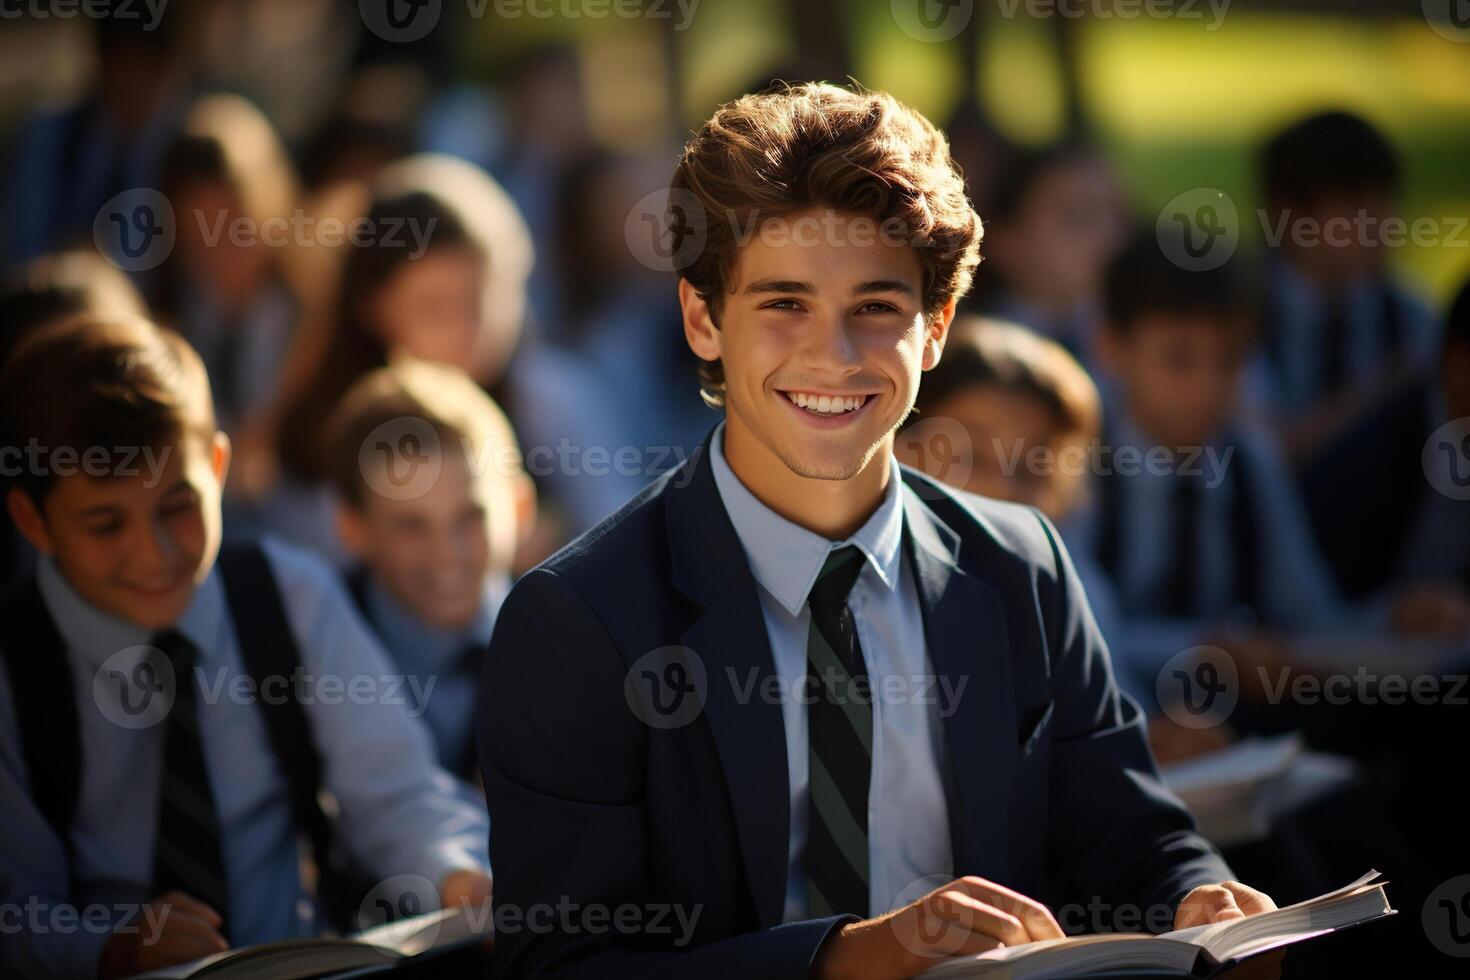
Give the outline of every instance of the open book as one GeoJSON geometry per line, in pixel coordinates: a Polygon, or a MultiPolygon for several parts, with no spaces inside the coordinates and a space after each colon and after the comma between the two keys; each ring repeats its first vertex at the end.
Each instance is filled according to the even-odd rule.
{"type": "Polygon", "coordinates": [[[982,980],[1042,980],[1046,978],[1081,977],[1100,972],[1142,970],[1180,977],[1209,977],[1261,953],[1394,914],[1378,872],[1372,871],[1339,890],[1278,910],[1231,921],[1195,927],[1154,936],[1139,934],[1107,934],[1039,942],[946,960],[920,975],[926,980],[945,978],[978,978],[982,980]]]}
{"type": "Polygon", "coordinates": [[[298,980],[336,972],[388,965],[433,950],[489,939],[489,915],[477,924],[475,918],[452,908],[396,921],[347,937],[320,937],[290,940],[233,949],[190,962],[136,976],[133,980],[180,980],[196,978],[215,980],[298,980]]]}

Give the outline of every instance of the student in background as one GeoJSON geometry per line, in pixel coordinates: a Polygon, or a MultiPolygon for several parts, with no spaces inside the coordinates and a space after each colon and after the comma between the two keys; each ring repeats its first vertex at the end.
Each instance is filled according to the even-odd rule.
{"type": "Polygon", "coordinates": [[[894,444],[899,460],[970,492],[1037,507],[1056,523],[1063,525],[1079,504],[1086,487],[1087,459],[1100,432],[1101,408],[1098,390],[1086,372],[1063,347],[1018,325],[977,317],[960,317],[952,324],[943,359],[923,377],[913,414],[894,444]]]}
{"type": "Polygon", "coordinates": [[[344,245],[334,298],[322,321],[300,338],[276,414],[276,451],[280,480],[263,505],[265,525],[338,561],[345,560],[333,533],[332,505],[326,487],[330,475],[326,423],[344,393],[364,375],[387,364],[391,354],[402,353],[461,369],[506,404],[505,368],[519,340],[526,307],[525,285],[532,259],[529,236],[517,211],[500,186],[475,166],[447,158],[420,155],[390,167],[380,177],[364,216],[366,233],[344,245]]]}
{"type": "Polygon", "coordinates": [[[1090,367],[1093,363],[1099,294],[1103,272],[1126,236],[1126,211],[1122,192],[1108,164],[1093,150],[1076,144],[1066,143],[1015,153],[1004,165],[991,192],[993,203],[985,218],[986,259],[976,277],[977,291],[965,308],[1015,321],[1057,341],[1090,367]]]}
{"type": "Polygon", "coordinates": [[[445,906],[489,900],[486,820],[434,761],[430,737],[390,687],[361,688],[391,678],[390,664],[328,569],[300,552],[270,542],[221,545],[221,497],[231,446],[215,424],[208,381],[198,356],[179,338],[142,319],[87,317],[37,331],[14,352],[0,384],[6,446],[39,445],[47,465],[27,466],[6,488],[7,511],[43,557],[35,576],[4,597],[0,708],[0,797],[8,802],[0,830],[0,879],[4,902],[86,910],[86,929],[12,935],[0,949],[4,972],[34,977],[122,977],[238,946],[316,933],[325,914],[343,928],[357,899],[338,857],[345,852],[378,878],[421,875],[445,906]],[[113,916],[144,905],[160,931],[126,927],[113,916]],[[310,840],[317,873],[303,877],[298,840],[310,840]],[[108,931],[98,926],[95,908],[108,909],[108,931]]]}
{"type": "MultiPolygon", "coordinates": [[[[88,249],[42,255],[20,267],[0,289],[0,370],[11,351],[32,333],[53,322],[83,313],[124,316],[146,316],[145,303],[128,278],[117,268],[88,249]]],[[[0,591],[33,570],[35,553],[20,537],[9,521],[0,521],[0,591]]]]}
{"type": "Polygon", "coordinates": [[[287,155],[268,120],[247,100],[235,95],[210,95],[191,105],[182,131],[163,154],[159,186],[175,209],[176,247],[152,276],[153,309],[198,351],[209,374],[221,427],[237,441],[244,430],[264,424],[262,413],[273,397],[300,312],[288,262],[301,244],[294,239],[295,181],[287,155]]]}
{"type": "Polygon", "coordinates": [[[1254,402],[1279,428],[1287,456],[1300,468],[1310,469],[1313,453],[1378,404],[1406,376],[1422,373],[1435,352],[1435,331],[1431,311],[1396,282],[1390,270],[1383,221],[1395,216],[1401,171],[1393,146],[1369,121],[1343,111],[1314,114],[1282,130],[1264,146],[1261,164],[1271,247],[1260,352],[1252,366],[1250,393],[1254,402]]]}
{"type": "Polygon", "coordinates": [[[1470,592],[1470,506],[1464,488],[1470,485],[1470,454],[1464,441],[1470,430],[1464,421],[1470,418],[1470,285],[1468,281],[1455,297],[1445,319],[1438,365],[1428,377],[1403,384],[1390,399],[1323,449],[1304,478],[1303,487],[1320,544],[1344,593],[1360,600],[1407,588],[1423,592],[1422,600],[1400,607],[1401,625],[1463,637],[1470,628],[1466,597],[1470,592]],[[1342,493],[1343,486],[1353,486],[1353,493],[1342,493]]]}
{"type": "Polygon", "coordinates": [[[343,399],[329,428],[334,480],[340,504],[337,529],[358,565],[348,577],[349,590],[399,670],[422,681],[423,703],[416,703],[432,733],[441,765],[472,784],[479,779],[473,724],[479,669],[500,603],[511,585],[511,568],[519,544],[534,524],[535,488],[524,472],[515,436],[505,416],[481,388],[459,371],[426,362],[400,359],[360,380],[343,399]],[[419,438],[415,453],[420,471],[405,470],[414,460],[400,458],[393,439],[419,438]]]}
{"type": "Polygon", "coordinates": [[[1246,659],[1275,659],[1280,632],[1323,631],[1341,622],[1344,610],[1321,559],[1287,471],[1268,435],[1238,423],[1234,409],[1253,330],[1251,292],[1232,263],[1207,271],[1187,271],[1169,261],[1151,231],[1134,239],[1108,270],[1100,353],[1118,387],[1116,404],[1110,406],[1091,504],[1072,530],[1076,544],[1109,579],[1121,619],[1111,641],[1125,687],[1145,704],[1154,704],[1154,679],[1165,661],[1182,650],[1229,636],[1228,649],[1246,659]]]}

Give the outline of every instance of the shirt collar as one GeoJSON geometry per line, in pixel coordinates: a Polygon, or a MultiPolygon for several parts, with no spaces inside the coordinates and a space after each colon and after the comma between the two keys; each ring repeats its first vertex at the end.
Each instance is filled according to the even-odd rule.
{"type": "Polygon", "coordinates": [[[483,589],[484,596],[477,618],[463,630],[443,630],[425,623],[395,598],[370,573],[367,577],[365,600],[372,621],[395,660],[405,655],[435,666],[446,666],[468,646],[483,646],[488,644],[493,628],[495,612],[508,587],[508,575],[490,576],[483,589]]]}
{"type": "Polygon", "coordinates": [[[890,590],[897,586],[903,519],[900,495],[902,476],[896,458],[889,452],[890,476],[881,505],[855,533],[843,541],[832,541],[782,517],[757,498],[731,469],[723,453],[724,421],[720,422],[711,438],[710,455],[713,474],[719,494],[742,545],[755,579],[794,617],[799,614],[829,552],[847,545],[857,545],[880,583],[890,590]]]}
{"type": "MultiPolygon", "coordinates": [[[[37,568],[37,584],[47,608],[64,642],[89,666],[97,668],[111,655],[127,648],[149,644],[159,631],[150,630],[95,608],[77,593],[49,556],[41,556],[37,568]]],[[[198,647],[200,662],[219,655],[220,630],[225,616],[224,598],[217,572],[212,569],[204,582],[197,587],[189,604],[173,627],[198,647]]]]}

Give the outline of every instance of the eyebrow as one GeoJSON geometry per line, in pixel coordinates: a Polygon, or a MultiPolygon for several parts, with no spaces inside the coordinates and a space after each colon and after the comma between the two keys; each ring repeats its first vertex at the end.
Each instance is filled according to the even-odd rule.
{"type": "MultiPolygon", "coordinates": [[[[795,280],[763,279],[748,284],[743,291],[748,294],[759,294],[782,293],[804,295],[813,295],[816,291],[815,287],[809,282],[795,280]]],[[[917,292],[911,284],[898,280],[879,279],[866,281],[858,284],[852,290],[853,295],[868,295],[878,293],[897,293],[907,295],[913,295],[917,292]]]]}

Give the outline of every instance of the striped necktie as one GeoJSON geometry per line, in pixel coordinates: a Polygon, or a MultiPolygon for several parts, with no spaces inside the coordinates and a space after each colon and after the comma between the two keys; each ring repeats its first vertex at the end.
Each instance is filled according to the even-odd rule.
{"type": "Polygon", "coordinates": [[[864,564],[861,552],[854,545],[831,551],[807,600],[812,614],[807,646],[809,755],[808,831],[805,855],[808,912],[814,918],[846,913],[866,917],[869,913],[868,807],[873,729],[871,689],[847,597],[864,564]]]}
{"type": "Polygon", "coordinates": [[[194,644],[180,633],[172,630],[158,634],[151,644],[166,655],[173,668],[176,694],[166,722],[164,757],[161,779],[157,838],[153,867],[152,895],[156,897],[169,891],[179,890],[213,907],[229,925],[227,883],[222,854],[219,820],[203,754],[194,667],[198,652],[194,644]]]}

